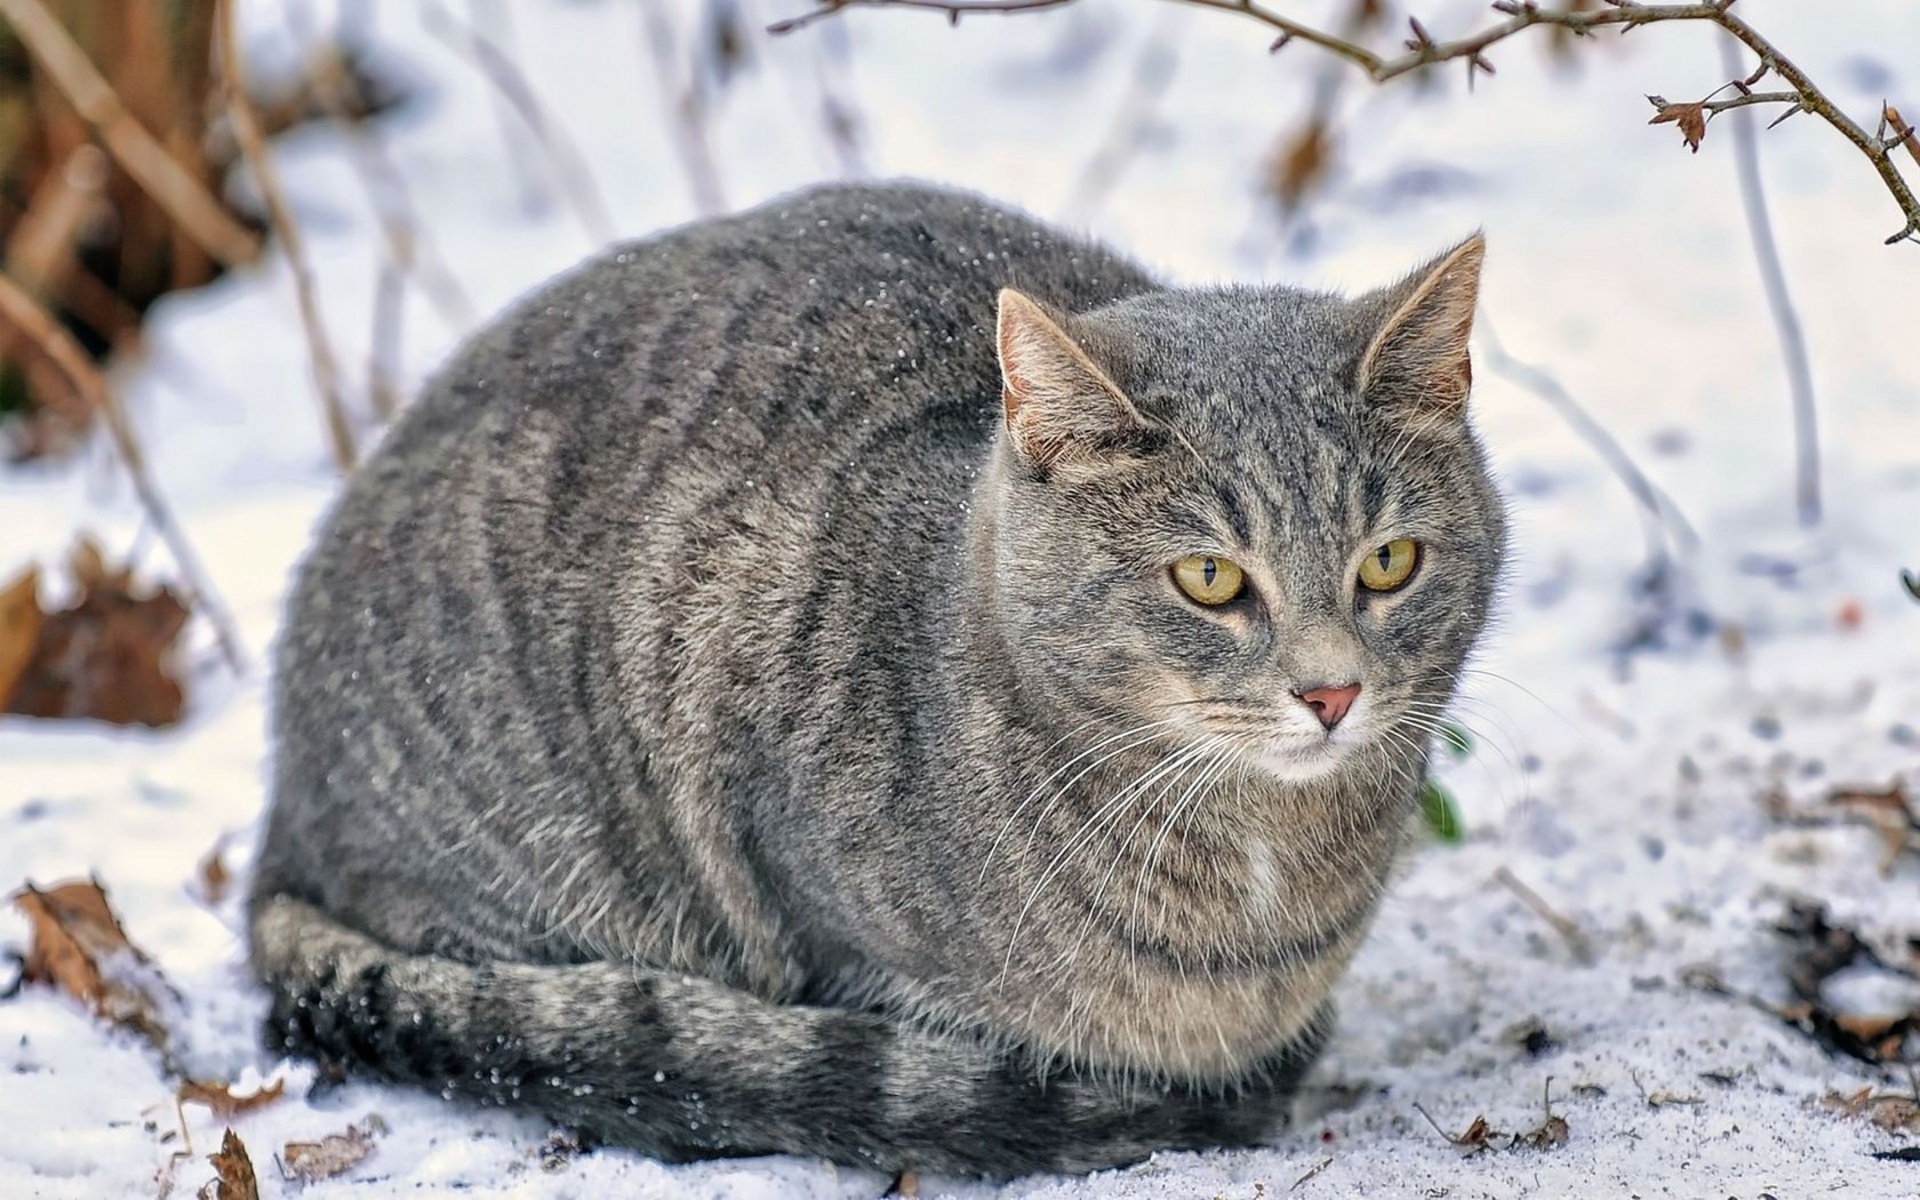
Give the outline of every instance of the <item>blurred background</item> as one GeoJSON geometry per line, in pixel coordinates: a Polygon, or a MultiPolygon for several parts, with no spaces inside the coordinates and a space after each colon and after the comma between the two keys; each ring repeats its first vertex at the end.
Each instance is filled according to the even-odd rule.
{"type": "MultiPolygon", "coordinates": [[[[604,246],[829,179],[915,177],[979,191],[1115,244],[1175,282],[1270,281],[1355,291],[1387,282],[1478,227],[1490,238],[1473,404],[1515,518],[1515,549],[1497,625],[1459,708],[1463,747],[1439,768],[1456,844],[1417,866],[1382,934],[1402,965],[1364,956],[1347,1007],[1365,1048],[1336,1051],[1333,1070],[1357,1077],[1423,1062],[1436,1087],[1455,1087],[1483,1010],[1581,1011],[1612,984],[1566,984],[1556,951],[1497,987],[1481,978],[1537,951],[1488,873],[1512,865],[1592,931],[1652,929],[1636,952],[1674,962],[1726,952],[1757,988],[1769,977],[1758,897],[1806,889],[1883,915],[1920,911],[1912,849],[1896,836],[1884,879],[1874,828],[1851,829],[1812,859],[1764,849],[1801,828],[1768,803],[1822,803],[1837,779],[1903,787],[1920,772],[1920,608],[1900,572],[1920,568],[1920,244],[1883,245],[1905,220],[1867,156],[1812,114],[1756,134],[1746,182],[1736,122],[1780,115],[1763,105],[1713,116],[1695,153],[1660,107],[1718,96],[1755,63],[1705,23],[1671,22],[1586,38],[1535,28],[1489,49],[1490,74],[1454,61],[1376,86],[1351,64],[1235,13],[1167,0],[1081,0],[1010,15],[853,6],[777,35],[768,26],[815,11],[815,0],[241,0],[0,0],[0,710],[0,884],[95,874],[111,885],[129,928],[204,1008],[211,1062],[252,1062],[231,898],[207,895],[206,863],[242,878],[263,790],[265,678],[288,574],[344,476],[458,342],[514,297],[604,246]],[[1473,994],[1473,1013],[1408,1049],[1406,1005],[1448,984],[1473,994]]],[[[1903,0],[1741,0],[1737,11],[1873,136],[1886,103],[1920,116],[1920,6],[1903,0]]],[[[1478,0],[1276,0],[1271,9],[1394,55],[1419,26],[1445,40],[1503,19],[1478,0]]],[[[33,1114],[45,1143],[76,1155],[113,1107],[89,1091],[104,1062],[70,1038],[62,1104],[33,1114]]],[[[1624,972],[1613,1018],[1580,1017],[1594,1037],[1638,1025],[1624,972]]],[[[57,1018],[14,1003],[0,1017],[45,1040],[57,1018]]],[[[128,1133],[99,1154],[146,1164],[150,1138],[128,1133]]],[[[1799,1059],[1787,1095],[1817,1094],[1818,1061],[1799,1059]]],[[[1736,1139],[1723,1147],[1730,1172],[1765,1157],[1736,1139]]],[[[1391,1105],[1355,1127],[1399,1129],[1391,1105]]],[[[1672,1046],[1635,1042],[1645,1062],[1672,1046]]]]}

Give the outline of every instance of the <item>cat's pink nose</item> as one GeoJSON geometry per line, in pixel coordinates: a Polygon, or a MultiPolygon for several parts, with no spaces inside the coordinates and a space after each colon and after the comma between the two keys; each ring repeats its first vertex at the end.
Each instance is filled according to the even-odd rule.
{"type": "Polygon", "coordinates": [[[1296,693],[1299,699],[1311,709],[1324,727],[1330,731],[1342,720],[1361,691],[1358,682],[1340,686],[1323,686],[1296,693]]]}

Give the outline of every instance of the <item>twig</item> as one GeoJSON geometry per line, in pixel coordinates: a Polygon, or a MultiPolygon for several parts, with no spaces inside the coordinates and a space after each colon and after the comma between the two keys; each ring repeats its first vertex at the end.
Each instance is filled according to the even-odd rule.
{"type": "Polygon", "coordinates": [[[196,244],[226,267],[252,262],[260,253],[260,239],[235,219],[218,200],[167,152],[163,145],[130,114],[115,91],[55,17],[37,0],[0,0],[0,13],[36,61],[80,115],[95,131],[110,154],[196,244]]]}
{"type": "Polygon", "coordinates": [[[1650,556],[1659,561],[1668,557],[1657,533],[1663,528],[1669,532],[1677,548],[1696,548],[1700,544],[1698,534],[1673,499],[1643,472],[1623,446],[1547,371],[1511,357],[1498,337],[1484,308],[1476,318],[1475,331],[1479,340],[1482,360],[1492,372],[1527,390],[1546,403],[1608,466],[1646,515],[1650,556]]]}
{"type": "Polygon", "coordinates": [[[1500,866],[1493,874],[1492,879],[1513,893],[1520,901],[1554,929],[1566,943],[1577,959],[1583,962],[1592,962],[1593,949],[1583,930],[1573,921],[1557,912],[1536,892],[1520,880],[1506,866],[1500,866]]]}
{"type": "MultiPolygon", "coordinates": [[[[1758,162],[1759,150],[1750,114],[1740,113],[1734,117],[1733,144],[1741,196],[1752,245],[1785,362],[1794,417],[1796,456],[1796,505],[1802,527],[1816,526],[1821,518],[1821,485],[1818,433],[1812,372],[1805,340],[1772,231],[1758,162]]],[[[1738,74],[1740,65],[1735,42],[1723,38],[1721,45],[1724,65],[1730,74],[1738,74]]]]}
{"type": "Polygon", "coordinates": [[[1330,1155],[1322,1158],[1294,1181],[1288,1189],[1289,1193],[1296,1191],[1305,1184],[1326,1170],[1334,1161],[1334,1157],[1330,1155]]]}
{"type": "Polygon", "coordinates": [[[438,4],[430,4],[422,11],[426,30],[477,68],[511,105],[543,151],[576,216],[596,248],[614,240],[617,228],[582,153],[562,128],[550,118],[513,60],[496,44],[461,23],[438,4]]]}
{"type": "Polygon", "coordinates": [[[1149,139],[1161,103],[1177,70],[1178,58],[1171,36],[1157,32],[1149,38],[1136,63],[1129,87],[1106,137],[1084,166],[1062,214],[1068,224],[1083,224],[1110,194],[1129,165],[1149,139]]]}
{"type": "MultiPolygon", "coordinates": [[[[1493,64],[1484,56],[1492,46],[1534,27],[1557,28],[1581,37],[1606,28],[1628,29],[1669,21],[1705,22],[1720,27],[1747,46],[1770,72],[1792,88],[1793,112],[1813,113],[1848,140],[1867,158],[1903,214],[1904,226],[1885,241],[1920,241],[1920,202],[1891,157],[1895,144],[1872,135],[1840,109],[1798,67],[1733,10],[1735,0],[1709,0],[1699,3],[1646,3],[1611,0],[1603,8],[1570,10],[1544,7],[1536,0],[1496,0],[1492,7],[1506,19],[1469,35],[1447,41],[1435,40],[1416,19],[1409,18],[1410,35],[1399,55],[1382,55],[1357,42],[1286,17],[1255,0],[1167,0],[1176,3],[1240,14],[1277,33],[1271,49],[1278,51],[1297,41],[1311,44],[1356,66],[1373,82],[1381,83],[1453,60],[1466,63],[1470,80],[1478,73],[1493,73],[1493,64]]],[[[769,33],[788,33],[853,8],[909,8],[943,13],[951,23],[975,13],[1026,13],[1062,7],[1076,0],[818,0],[815,10],[770,26],[769,33]]],[[[1763,99],[1742,99],[1718,102],[1715,111],[1786,100],[1783,93],[1763,99]]]]}
{"type": "Polygon", "coordinates": [[[644,5],[643,28],[664,111],[668,117],[669,135],[674,142],[700,214],[712,214],[725,211],[726,203],[718,169],[706,133],[703,107],[697,86],[692,82],[680,85],[674,31],[666,5],[644,5]]]}
{"type": "Polygon", "coordinates": [[[351,472],[356,459],[355,440],[340,391],[338,367],[320,313],[313,276],[305,255],[303,242],[269,155],[257,117],[243,83],[241,53],[233,0],[217,0],[216,13],[221,60],[225,71],[228,111],[238,144],[259,189],[272,228],[279,239],[293,275],[298,306],[306,336],[312,370],[331,452],[341,473],[351,472]]]}
{"type": "Polygon", "coordinates": [[[820,7],[815,11],[774,23],[767,28],[770,34],[779,35],[796,31],[848,8],[857,7],[894,7],[911,8],[942,13],[955,26],[963,15],[992,13],[1013,14],[1065,6],[1075,0],[819,0],[820,7]]]}
{"type": "Polygon", "coordinates": [[[75,392],[101,417],[113,446],[154,529],[165,542],[192,596],[193,606],[206,617],[228,665],[238,674],[245,670],[245,656],[231,618],[207,579],[193,548],[150,472],[136,435],[111,388],[70,333],[12,279],[0,273],[0,319],[28,341],[62,373],[75,392]]]}

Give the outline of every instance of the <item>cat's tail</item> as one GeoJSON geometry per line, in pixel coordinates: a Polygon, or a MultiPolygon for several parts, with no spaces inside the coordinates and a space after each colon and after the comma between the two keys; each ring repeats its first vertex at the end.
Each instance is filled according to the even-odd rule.
{"type": "Polygon", "coordinates": [[[771,1004],[711,981],[614,962],[553,966],[506,963],[471,965],[444,958],[398,953],[298,901],[278,897],[257,904],[251,925],[254,966],[271,990],[270,1043],[286,1052],[340,1063],[389,1080],[425,1085],[457,1100],[527,1108],[601,1141],[671,1160],[785,1151],[882,1169],[1005,1177],[1037,1171],[1082,1171],[1137,1161],[1160,1149],[1252,1144],[1285,1122],[1288,1099],[1318,1048],[1319,1035],[1232,1093],[1131,1084],[1064,1071],[1048,1073],[969,1039],[926,1032],[868,1012],[771,1004]]]}

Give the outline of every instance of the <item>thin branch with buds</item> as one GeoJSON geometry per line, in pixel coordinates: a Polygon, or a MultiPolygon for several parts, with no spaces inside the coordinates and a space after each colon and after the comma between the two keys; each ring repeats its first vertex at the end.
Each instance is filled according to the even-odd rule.
{"type": "MultiPolygon", "coordinates": [[[[1505,19],[1469,35],[1450,40],[1437,40],[1413,17],[1402,54],[1384,55],[1358,42],[1287,17],[1255,0],[1170,0],[1177,3],[1240,14],[1270,28],[1276,35],[1271,48],[1275,53],[1297,41],[1313,45],[1356,66],[1373,82],[1381,83],[1448,62],[1464,62],[1469,78],[1495,72],[1486,54],[1494,46],[1535,26],[1563,30],[1576,36],[1590,36],[1605,28],[1631,29],[1656,23],[1678,21],[1704,22],[1722,28],[1757,57],[1762,67],[1747,79],[1728,85],[1741,94],[1725,101],[1711,97],[1687,108],[1690,115],[1667,114],[1664,100],[1656,120],[1680,121],[1690,144],[1696,146],[1707,119],[1729,109],[1768,104],[1786,105],[1785,116],[1803,112],[1815,115],[1853,144],[1869,161],[1903,214],[1904,226],[1885,240],[1920,242],[1920,201],[1901,173],[1892,153],[1905,144],[1920,162],[1920,139],[1884,109],[1879,131],[1871,133],[1841,110],[1799,67],[1745,20],[1731,11],[1735,0],[1708,0],[1702,3],[1641,3],[1634,0],[1606,0],[1602,9],[1571,11],[1543,8],[1537,0],[1496,0],[1491,7],[1505,19]],[[1785,83],[1786,90],[1754,94],[1751,85],[1767,73],[1785,83]]],[[[852,8],[909,8],[939,12],[955,24],[964,16],[987,13],[1018,14],[1063,7],[1077,0],[817,0],[815,10],[769,26],[771,34],[789,33],[852,8]]]]}

